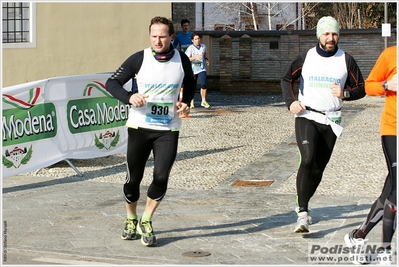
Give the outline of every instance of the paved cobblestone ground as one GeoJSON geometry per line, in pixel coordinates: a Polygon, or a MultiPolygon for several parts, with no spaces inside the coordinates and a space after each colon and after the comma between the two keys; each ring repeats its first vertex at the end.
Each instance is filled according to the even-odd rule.
{"type": "MultiPolygon", "coordinates": [[[[118,264],[141,265],[303,265],[318,264],[310,261],[308,247],[315,244],[326,246],[343,245],[343,236],[361,223],[372,203],[379,194],[386,175],[386,168],[380,142],[379,125],[384,99],[368,97],[358,101],[346,102],[343,110],[345,127],[342,137],[338,139],[332,158],[325,172],[323,180],[310,205],[313,222],[309,234],[293,234],[296,217],[294,211],[296,171],[299,159],[294,136],[294,119],[285,106],[280,96],[228,96],[209,91],[208,101],[212,105],[210,109],[195,107],[190,118],[183,121],[178,156],[171,173],[168,193],[153,218],[153,224],[158,240],[158,247],[146,248],[137,241],[124,241],[120,239],[125,213],[121,189],[125,175],[125,162],[124,154],[89,160],[70,160],[84,176],[80,176],[64,161],[37,171],[3,179],[3,244],[7,245],[3,252],[3,264],[40,264],[93,265],[118,264]],[[271,186],[259,187],[231,186],[238,179],[259,181],[272,180],[271,186]],[[210,252],[210,256],[198,257],[186,257],[183,253],[199,251],[210,252]]],[[[152,164],[151,158],[147,165],[142,191],[143,196],[151,180],[152,164]]],[[[368,235],[370,241],[379,243],[381,234],[381,224],[368,235]]],[[[144,196],[139,203],[138,212],[142,212],[144,205],[144,196]]],[[[338,264],[334,261],[326,264],[338,264]]]]}
{"type": "MultiPolygon", "coordinates": [[[[178,155],[170,177],[170,188],[199,189],[207,190],[213,188],[225,180],[238,170],[251,163],[264,154],[294,135],[294,117],[287,109],[280,96],[230,96],[222,95],[217,92],[208,92],[208,99],[212,106],[209,110],[199,106],[200,100],[196,98],[196,108],[192,110],[191,118],[184,119],[180,137],[178,155]]],[[[375,97],[366,97],[357,101],[345,102],[343,112],[344,116],[343,121],[345,126],[343,136],[338,139],[333,155],[325,172],[318,194],[349,195],[377,194],[374,188],[379,186],[386,176],[385,160],[381,148],[379,132],[379,122],[385,98],[375,97]],[[349,190],[356,182],[363,190],[349,190]],[[347,126],[345,116],[355,117],[347,126]]],[[[123,183],[125,178],[125,154],[119,154],[103,158],[70,161],[84,174],[84,179],[94,181],[123,183]]],[[[29,174],[29,175],[60,178],[76,175],[75,171],[64,161],[51,166],[29,174]]],[[[295,193],[295,173],[276,191],[284,193],[295,193]]],[[[152,157],[150,157],[142,184],[148,186],[152,178],[152,157]]],[[[298,153],[291,155],[299,160],[298,153]]]]}

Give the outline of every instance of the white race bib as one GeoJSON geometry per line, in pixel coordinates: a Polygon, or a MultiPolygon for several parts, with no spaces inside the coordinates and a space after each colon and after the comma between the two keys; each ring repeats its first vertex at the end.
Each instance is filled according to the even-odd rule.
{"type": "Polygon", "coordinates": [[[172,102],[157,101],[155,102],[147,102],[146,105],[146,116],[145,121],[150,124],[159,125],[169,125],[172,120],[174,116],[174,103],[172,102]]]}

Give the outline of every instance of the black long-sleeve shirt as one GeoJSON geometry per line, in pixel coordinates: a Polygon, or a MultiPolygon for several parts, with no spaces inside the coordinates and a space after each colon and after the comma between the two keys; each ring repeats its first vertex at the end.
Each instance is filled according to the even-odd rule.
{"type": "MultiPolygon", "coordinates": [[[[292,62],[290,66],[285,74],[281,79],[281,83],[282,93],[286,104],[289,110],[291,103],[297,100],[294,91],[294,82],[299,79],[302,79],[302,68],[306,59],[307,54],[309,50],[300,53],[292,62]]],[[[350,91],[350,97],[342,99],[348,101],[360,99],[366,95],[364,85],[364,80],[359,67],[353,57],[345,52],[345,59],[348,76],[344,84],[344,89],[350,91]]],[[[338,49],[332,53],[325,52],[316,44],[316,51],[320,57],[327,57],[334,56],[338,49]]],[[[325,66],[328,67],[334,67],[332,66],[325,66]]]]}
{"type": "MultiPolygon", "coordinates": [[[[106,82],[106,90],[116,98],[126,104],[129,104],[129,100],[131,95],[138,92],[137,87],[134,81],[134,78],[138,73],[143,62],[144,50],[135,53],[128,58],[114,73],[106,82]],[[123,85],[129,81],[132,78],[132,90],[128,91],[123,88],[123,85]]],[[[194,77],[189,58],[182,52],[176,50],[174,51],[180,53],[180,57],[182,62],[182,66],[185,74],[183,81],[184,89],[183,98],[182,102],[186,103],[188,105],[193,98],[195,93],[196,87],[196,81],[194,77]]],[[[172,45],[170,49],[173,49],[172,45]]]]}

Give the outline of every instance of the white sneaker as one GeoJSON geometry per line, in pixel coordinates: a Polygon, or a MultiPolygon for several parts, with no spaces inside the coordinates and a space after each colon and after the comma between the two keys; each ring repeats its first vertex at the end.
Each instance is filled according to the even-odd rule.
{"type": "Polygon", "coordinates": [[[305,233],[309,232],[309,227],[308,212],[305,211],[297,213],[298,217],[296,226],[294,232],[297,233],[305,233]]]}
{"type": "MultiPolygon", "coordinates": [[[[311,218],[310,214],[308,210],[308,225],[312,225],[312,216],[311,218]]],[[[295,212],[298,213],[299,213],[299,208],[297,205],[295,208],[295,212]]]]}
{"type": "Polygon", "coordinates": [[[356,238],[354,235],[356,231],[356,229],[354,230],[344,236],[344,240],[346,245],[350,248],[351,248],[351,251],[349,255],[352,262],[353,263],[359,265],[365,264],[369,264],[370,262],[370,258],[364,251],[364,247],[366,246],[368,239],[356,238]]]}

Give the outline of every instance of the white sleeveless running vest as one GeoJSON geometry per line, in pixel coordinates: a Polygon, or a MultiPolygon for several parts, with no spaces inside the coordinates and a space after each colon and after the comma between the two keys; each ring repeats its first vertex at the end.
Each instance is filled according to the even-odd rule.
{"type": "Polygon", "coordinates": [[[305,105],[320,111],[332,111],[339,110],[342,106],[342,100],[336,97],[331,94],[331,88],[334,82],[340,85],[342,90],[345,85],[347,77],[347,69],[344,52],[340,48],[333,57],[323,57],[318,54],[315,47],[308,51],[302,69],[301,86],[300,91],[298,96],[298,100],[305,105]]]}
{"type": "Polygon", "coordinates": [[[147,47],[144,51],[143,63],[138,73],[135,78],[137,83],[139,94],[149,95],[144,106],[137,108],[132,105],[129,111],[129,116],[126,125],[127,127],[136,128],[138,127],[157,130],[169,130],[176,131],[180,129],[181,123],[181,119],[176,111],[177,109],[176,104],[178,100],[180,90],[184,77],[184,73],[179,52],[176,49],[174,55],[168,62],[159,62],[153,57],[151,49],[147,47]]]}
{"type": "Polygon", "coordinates": [[[343,91],[348,74],[344,51],[339,48],[334,56],[328,57],[323,57],[318,54],[315,47],[308,51],[302,68],[301,77],[301,82],[299,90],[298,100],[306,106],[319,111],[327,113],[325,115],[315,112],[306,110],[300,114],[296,114],[295,117],[304,117],[322,124],[330,125],[337,137],[340,137],[342,133],[342,122],[341,115],[342,99],[339,98],[332,95],[331,90],[332,85],[336,82],[341,88],[343,91]]]}

